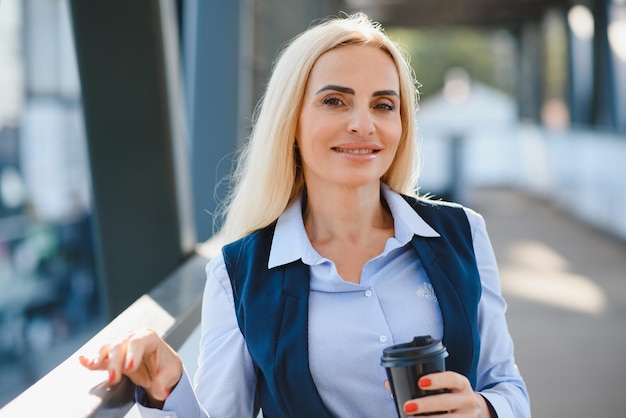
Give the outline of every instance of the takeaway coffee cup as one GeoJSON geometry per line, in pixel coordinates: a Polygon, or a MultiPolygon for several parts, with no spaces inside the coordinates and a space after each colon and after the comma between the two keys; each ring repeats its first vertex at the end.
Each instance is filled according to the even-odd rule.
{"type": "Polygon", "coordinates": [[[404,403],[409,400],[433,394],[446,392],[444,390],[421,390],[418,385],[420,377],[431,373],[445,371],[445,359],[448,355],[446,348],[442,345],[441,341],[433,339],[430,335],[416,337],[410,342],[391,346],[384,349],[380,364],[385,367],[399,417],[403,418],[407,417],[403,410],[404,403]]]}

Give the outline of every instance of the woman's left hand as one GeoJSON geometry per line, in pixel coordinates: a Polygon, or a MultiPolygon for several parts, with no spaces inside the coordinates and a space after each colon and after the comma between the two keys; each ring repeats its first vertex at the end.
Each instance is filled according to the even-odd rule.
{"type": "Polygon", "coordinates": [[[448,412],[445,416],[456,417],[490,418],[490,410],[485,399],[479,394],[473,391],[470,383],[466,377],[460,374],[449,371],[430,374],[422,377],[418,383],[421,389],[426,390],[434,390],[445,389],[449,392],[433,395],[431,395],[409,401],[404,404],[404,412],[409,415],[415,415],[436,412],[448,412]]]}

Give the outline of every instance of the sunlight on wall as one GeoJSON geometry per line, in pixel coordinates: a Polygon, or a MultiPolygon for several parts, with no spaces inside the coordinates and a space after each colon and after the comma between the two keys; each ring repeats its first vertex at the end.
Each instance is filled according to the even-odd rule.
{"type": "Polygon", "coordinates": [[[542,243],[536,242],[524,242],[512,247],[509,256],[511,263],[502,266],[501,271],[503,292],[511,295],[562,308],[581,312],[593,315],[600,315],[606,307],[606,299],[603,290],[594,283],[590,278],[568,272],[568,262],[551,248],[542,243]]]}

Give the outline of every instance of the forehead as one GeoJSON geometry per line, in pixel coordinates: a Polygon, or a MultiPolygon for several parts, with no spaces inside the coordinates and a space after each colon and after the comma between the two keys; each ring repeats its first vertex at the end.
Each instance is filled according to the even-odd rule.
{"type": "Polygon", "coordinates": [[[320,56],[312,68],[307,84],[308,88],[328,84],[337,84],[348,87],[354,87],[359,84],[364,83],[373,90],[386,89],[398,89],[399,83],[399,75],[394,61],[387,52],[377,47],[366,45],[346,45],[328,51],[320,56]]]}

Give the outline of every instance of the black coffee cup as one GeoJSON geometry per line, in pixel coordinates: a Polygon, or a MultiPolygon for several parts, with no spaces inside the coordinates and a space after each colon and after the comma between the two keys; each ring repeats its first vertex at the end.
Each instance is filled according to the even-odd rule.
{"type": "Polygon", "coordinates": [[[391,346],[384,349],[380,364],[385,367],[399,417],[404,418],[409,416],[404,413],[404,403],[412,399],[444,392],[446,390],[424,390],[419,388],[418,381],[422,376],[432,373],[445,371],[445,359],[448,355],[447,351],[441,342],[428,335],[415,337],[411,342],[391,346]]]}

